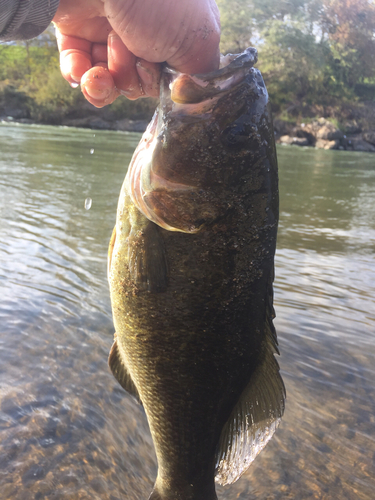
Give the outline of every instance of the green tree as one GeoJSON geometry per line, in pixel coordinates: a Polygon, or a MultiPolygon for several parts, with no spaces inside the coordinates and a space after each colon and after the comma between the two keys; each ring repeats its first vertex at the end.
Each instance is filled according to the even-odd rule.
{"type": "Polygon", "coordinates": [[[265,22],[267,24],[273,20],[285,22],[289,20],[301,20],[306,21],[309,14],[308,6],[312,3],[311,0],[252,0],[253,8],[253,16],[258,26],[262,26],[265,22]]]}
{"type": "Polygon", "coordinates": [[[287,106],[291,103],[323,104],[335,100],[355,99],[360,85],[369,85],[375,83],[375,0],[219,0],[223,29],[222,50],[240,51],[250,44],[256,47],[259,53],[258,66],[262,71],[274,105],[278,108],[287,106]]]}
{"type": "Polygon", "coordinates": [[[321,24],[329,41],[333,58],[332,71],[336,78],[343,81],[350,88],[354,88],[356,84],[375,79],[375,4],[373,0],[323,0],[323,11],[321,17],[321,24]]]}
{"type": "Polygon", "coordinates": [[[220,48],[222,53],[237,53],[242,51],[251,45],[251,40],[253,32],[252,3],[250,0],[216,0],[220,11],[222,32],[220,48]]]}
{"type": "Polygon", "coordinates": [[[322,91],[324,84],[324,64],[325,54],[328,48],[324,43],[317,43],[315,36],[304,29],[303,23],[296,21],[287,23],[278,19],[271,19],[262,30],[263,41],[259,46],[259,67],[262,71],[274,104],[279,108],[294,101],[312,103],[318,92],[322,91]]]}

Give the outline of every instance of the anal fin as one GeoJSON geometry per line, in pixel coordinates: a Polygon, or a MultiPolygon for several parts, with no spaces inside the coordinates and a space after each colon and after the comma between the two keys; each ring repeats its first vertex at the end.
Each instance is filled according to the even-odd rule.
{"type": "Polygon", "coordinates": [[[136,399],[138,403],[142,404],[138,391],[135,385],[127,368],[124,360],[119,348],[116,336],[115,334],[115,339],[110,352],[109,356],[108,363],[113,375],[123,388],[136,399]]]}

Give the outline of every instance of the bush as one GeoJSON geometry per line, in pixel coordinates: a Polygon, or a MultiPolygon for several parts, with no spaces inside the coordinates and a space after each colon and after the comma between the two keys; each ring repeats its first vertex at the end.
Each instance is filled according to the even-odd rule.
{"type": "Polygon", "coordinates": [[[153,98],[144,98],[131,101],[123,97],[119,97],[115,102],[108,106],[106,112],[111,115],[112,119],[120,120],[124,118],[145,120],[150,120],[154,112],[158,102],[158,100],[153,98]]]}
{"type": "Polygon", "coordinates": [[[31,110],[33,106],[33,99],[24,92],[19,90],[7,80],[0,83],[0,115],[7,116],[11,116],[15,118],[30,118],[31,110]]]}
{"type": "Polygon", "coordinates": [[[59,69],[55,68],[49,73],[47,78],[41,86],[29,91],[33,97],[34,103],[32,111],[32,116],[35,120],[51,123],[60,123],[62,118],[69,114],[70,110],[78,107],[84,103],[84,98],[79,89],[73,90],[68,83],[62,77],[59,69]]]}

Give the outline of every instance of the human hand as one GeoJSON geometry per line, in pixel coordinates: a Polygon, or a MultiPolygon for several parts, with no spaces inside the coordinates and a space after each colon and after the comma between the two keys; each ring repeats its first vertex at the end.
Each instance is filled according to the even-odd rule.
{"type": "Polygon", "coordinates": [[[53,20],[55,24],[59,50],[61,71],[65,79],[73,86],[80,84],[85,97],[95,106],[102,107],[113,102],[121,93],[130,99],[159,95],[160,63],[165,62],[176,70],[190,74],[207,72],[217,68],[219,63],[219,46],[220,32],[219,13],[214,0],[60,0],[59,7],[53,20]]]}

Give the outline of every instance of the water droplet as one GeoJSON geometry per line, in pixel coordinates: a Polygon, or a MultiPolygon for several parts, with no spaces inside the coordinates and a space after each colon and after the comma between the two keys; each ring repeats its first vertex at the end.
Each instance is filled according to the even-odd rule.
{"type": "Polygon", "coordinates": [[[90,154],[93,154],[94,152],[94,148],[91,148],[90,150],[90,154]]]}
{"type": "Polygon", "coordinates": [[[85,199],[84,206],[86,210],[89,210],[91,207],[92,203],[92,199],[88,197],[88,198],[85,199]]]}

